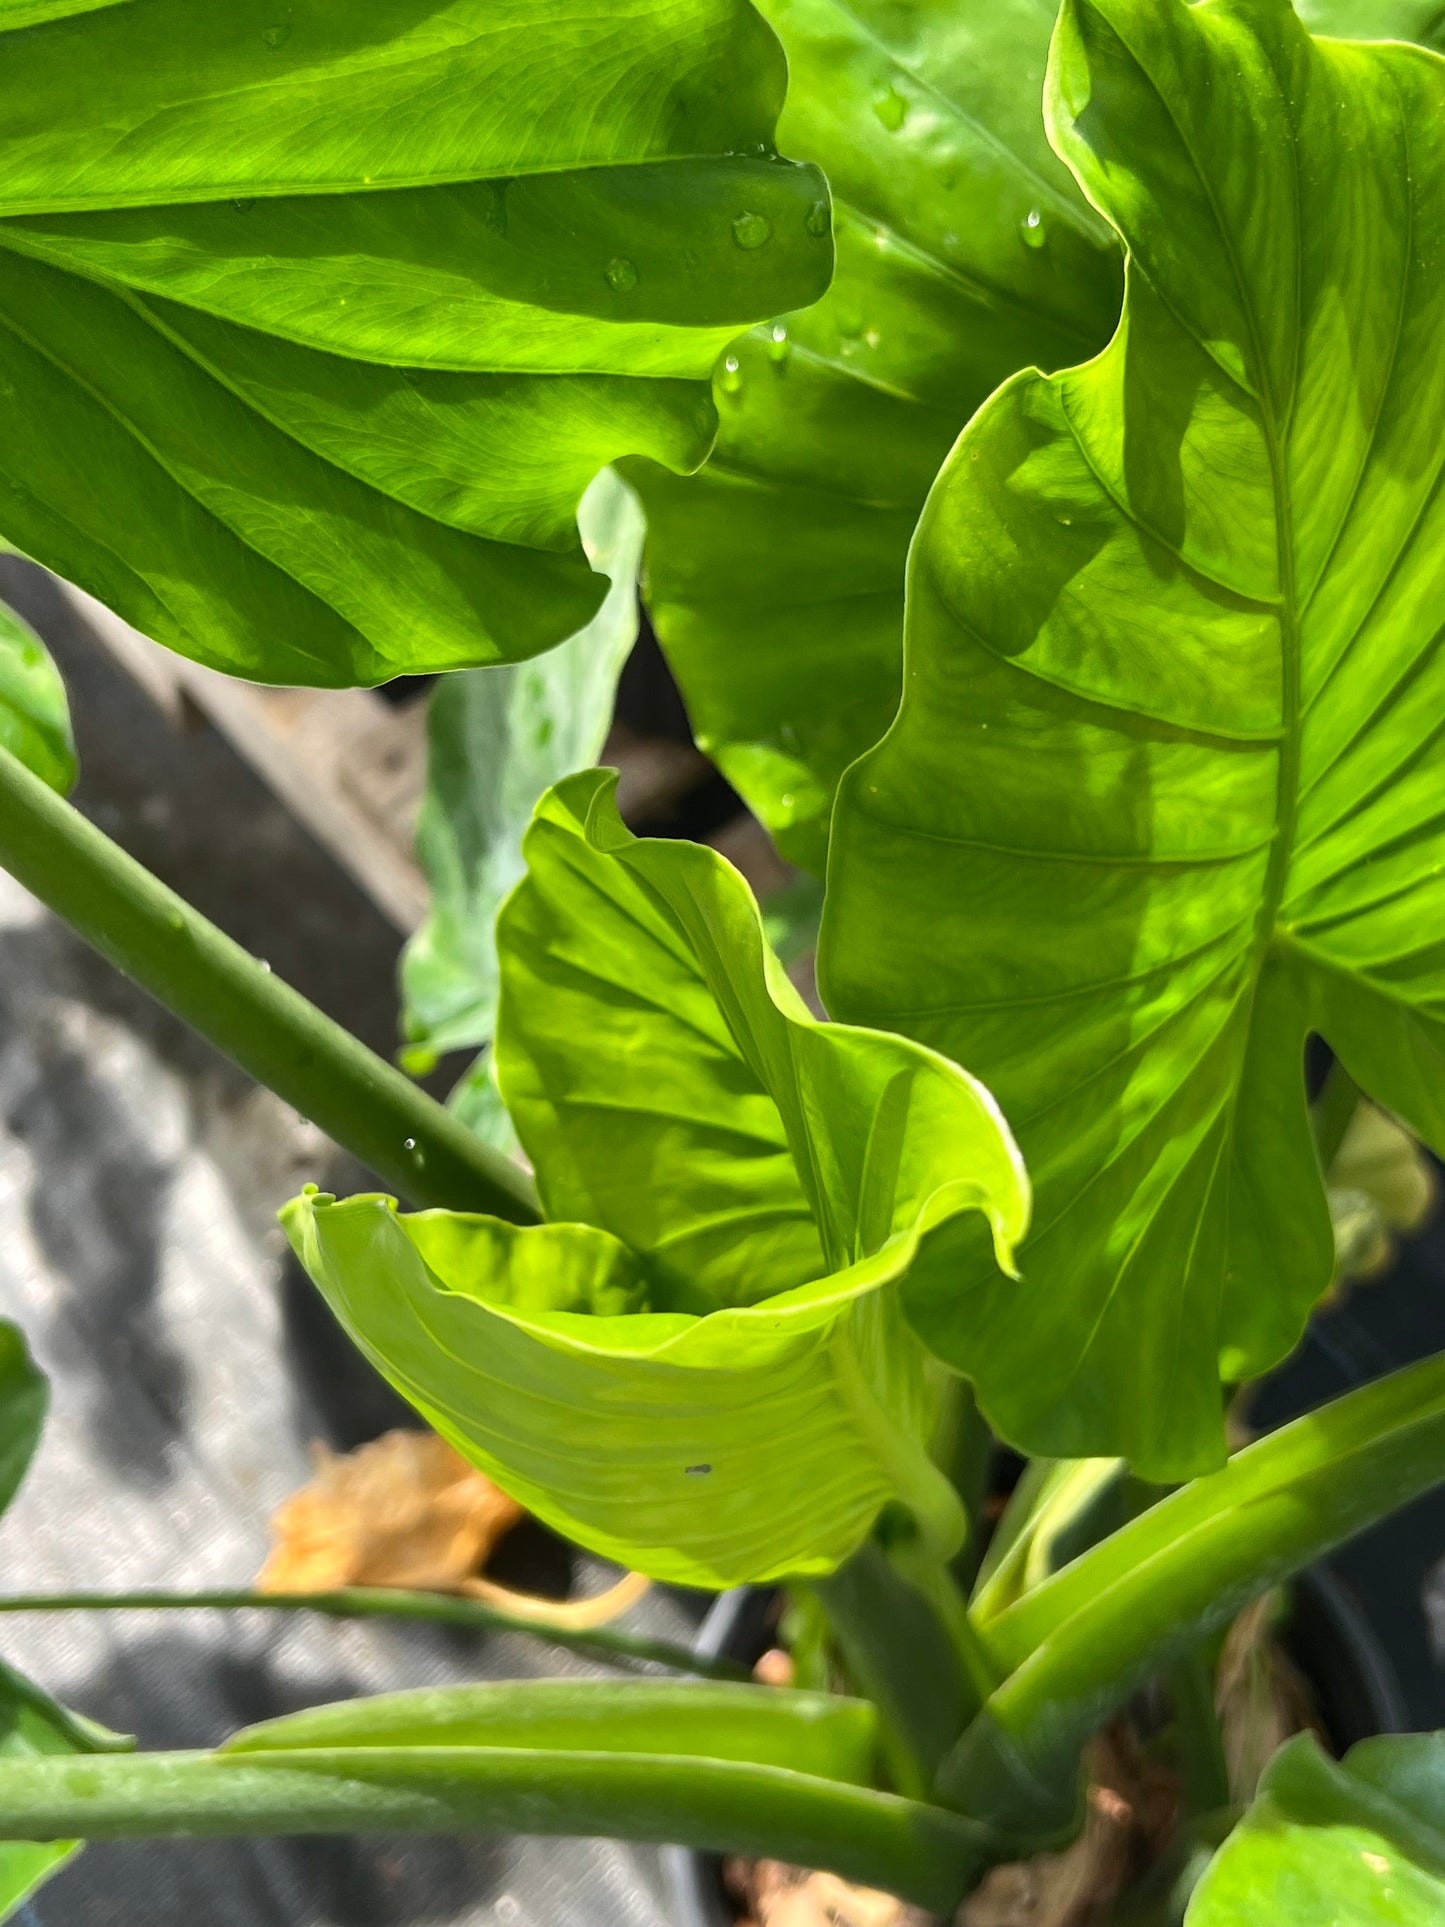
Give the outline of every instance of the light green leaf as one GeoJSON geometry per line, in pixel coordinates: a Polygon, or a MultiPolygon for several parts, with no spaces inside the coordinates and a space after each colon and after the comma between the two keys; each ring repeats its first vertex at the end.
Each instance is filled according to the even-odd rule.
{"type": "Polygon", "coordinates": [[[761,1693],[751,1684],[542,1680],[411,1691],[351,1700],[250,1726],[226,1743],[226,1753],[366,1747],[494,1747],[666,1755],[747,1761],[860,1785],[870,1785],[877,1771],[878,1721],[870,1703],[827,1693],[784,1691],[761,1693]]]}
{"type": "Polygon", "coordinates": [[[771,157],[785,75],[777,45],[743,0],[624,1],[586,19],[537,0],[388,0],[356,10],[308,0],[278,11],[255,0],[137,0],[34,24],[34,9],[0,15],[8,96],[0,163],[0,532],[183,654],[265,681],[337,684],[530,656],[580,629],[602,600],[572,524],[578,498],[601,465],[627,452],[686,469],[704,456],[715,422],[702,380],[728,336],[782,301],[809,301],[827,282],[831,253],[822,176],[771,157]]]}
{"type": "Polygon", "coordinates": [[[1445,605],[1445,512],[1437,486],[1445,444],[1445,369],[1433,345],[1445,314],[1445,64],[1419,50],[1310,40],[1283,1],[1070,0],[1054,40],[1049,100],[1053,138],[1130,247],[1125,314],[1111,348],[1083,369],[1011,381],[971,423],[931,495],[911,559],[907,697],[889,738],[850,772],[840,793],[821,961],[825,997],[840,1016],[896,1026],[975,1067],[1015,1122],[1040,1200],[1020,1289],[993,1281],[934,1305],[927,1342],[976,1380],[985,1409],[1012,1442],[1055,1457],[1119,1453],[1159,1480],[1208,1469],[1224,1452],[1219,1379],[1256,1376],[1287,1352],[1330,1275],[1334,1245],[1304,1099],[1305,1034],[1321,1031],[1357,1082],[1436,1146],[1445,1146],[1445,1006],[1440,623],[1445,605]]]}
{"type": "Polygon", "coordinates": [[[611,587],[597,615],[578,634],[533,663],[464,672],[442,679],[431,696],[427,788],[417,825],[417,851],[432,892],[428,918],[408,946],[402,961],[403,1027],[410,1042],[432,1054],[483,1045],[494,1031],[498,988],[495,919],[503,899],[523,874],[522,837],[543,792],[559,778],[596,762],[611,721],[617,679],[637,632],[636,574],[643,533],[642,514],[631,491],[608,470],[592,484],[578,514],[591,566],[611,578],[611,587]]]}
{"type": "Polygon", "coordinates": [[[651,1290],[672,1309],[700,1312],[751,1304],[829,1272],[876,1260],[938,1210],[983,1212],[1004,1268],[1028,1218],[1028,1187],[1008,1132],[986,1090],[953,1063],[900,1039],[816,1022],[764,941],[757,906],[739,874],[716,853],[691,843],[633,838],[616,812],[613,776],[591,771],[560,784],[541,804],[525,846],[530,875],[505,906],[498,929],[504,991],[497,1046],[500,1081],[549,1216],[601,1225],[645,1259],[651,1290]]]}
{"type": "Polygon", "coordinates": [[[635,477],[649,513],[648,600],[655,625],[682,687],[699,741],[796,861],[821,871],[833,790],[844,767],[880,738],[895,710],[900,685],[904,555],[930,483],[962,425],[993,388],[1021,366],[1058,367],[1103,346],[1119,310],[1120,262],[1110,231],[1086,203],[1046,143],[1040,102],[1052,7],[1030,0],[970,7],[934,0],[901,8],[884,0],[760,0],[790,59],[789,93],[780,131],[785,144],[826,168],[834,196],[839,268],[829,294],[809,312],[785,314],[735,344],[714,376],[720,443],[704,472],[685,482],[639,464],[635,477]]]}
{"type": "Polygon", "coordinates": [[[1267,1767],[1256,1801],[1211,1862],[1188,1907],[1185,1927],[1338,1927],[1434,1927],[1445,1915],[1445,1733],[1380,1737],[1359,1743],[1338,1764],[1326,1757],[1313,1736],[1301,1735],[1284,1745],[1267,1767]]]}
{"type": "Polygon", "coordinates": [[[353,1338],[430,1421],[538,1514],[588,1545],[661,1578],[711,1585],[830,1570],[859,1544],[887,1499],[912,1507],[930,1543],[947,1547],[963,1530],[956,1497],[927,1457],[937,1391],[901,1308],[916,1276],[952,1276],[957,1226],[982,1212],[1005,1265],[1027,1219],[1028,1189],[1008,1134],[985,1091],[954,1066],[902,1040],[815,1023],[763,942],[756,904],[732,866],[701,846],[632,839],[616,814],[610,774],[588,771],[548,792],[527,841],[528,877],[508,901],[498,930],[504,988],[497,1046],[504,1092],[553,1222],[521,1231],[489,1219],[434,1212],[399,1218],[388,1199],[302,1197],[284,1214],[295,1247],[353,1338]]]}
{"type": "Polygon", "coordinates": [[[64,684],[40,639],[13,611],[0,602],[0,745],[61,793],[68,791],[76,777],[76,759],[64,684]]]}

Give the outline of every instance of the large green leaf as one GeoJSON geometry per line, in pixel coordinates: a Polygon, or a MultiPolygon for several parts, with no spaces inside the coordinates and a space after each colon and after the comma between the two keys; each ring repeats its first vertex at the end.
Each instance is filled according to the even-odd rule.
{"type": "Polygon", "coordinates": [[[1339,1764],[1327,1758],[1312,1736],[1301,1735],[1282,1748],[1267,1767],[1255,1802],[1212,1861],[1190,1903],[1185,1927],[1338,1927],[1434,1927],[1445,1915],[1445,1733],[1375,1738],[1358,1744],[1339,1764]]]}
{"type": "Polygon", "coordinates": [[[1151,1476],[1174,1479],[1219,1463],[1223,1450],[1219,1379],[1256,1375],[1286,1353],[1330,1274],[1333,1240],[1303,1095],[1305,1034],[1321,1030],[1357,1081],[1437,1147],[1444,1146],[1445,820],[1440,811],[1445,419],[1445,371],[1435,345],[1445,314],[1445,64],[1416,49],[1312,41],[1282,0],[1082,0],[1065,8],[1053,47],[1049,103],[1053,137],[1130,249],[1125,316],[1108,351],[1075,372],[1017,377],[974,418],[931,495],[911,558],[907,696],[890,737],[850,772],[840,792],[821,970],[830,1007],[852,1021],[889,1023],[965,1061],[990,1083],[1018,1131],[1040,1199],[1021,1289],[981,1274],[977,1291],[936,1302],[923,1329],[935,1349],[975,1378],[988,1413],[1011,1440],[1053,1456],[1123,1453],[1151,1476]]]}
{"type": "MultiPolygon", "coordinates": [[[[636,575],[644,525],[636,499],[610,470],[593,482],[578,514],[590,562],[613,583],[601,608],[585,629],[533,663],[468,671],[442,679],[432,694],[429,716],[427,788],[417,825],[417,851],[432,891],[428,918],[403,953],[403,1027],[413,1051],[430,1056],[489,1043],[495,1026],[499,982],[494,922],[503,899],[523,873],[522,837],[542,792],[561,777],[596,762],[610,724],[618,675],[637,634],[636,575]]],[[[468,1122],[486,1120],[485,1097],[493,1088],[482,1064],[467,1080],[468,1122]]],[[[505,1121],[498,1101],[490,1135],[505,1121]]]]}
{"type": "Polygon", "coordinates": [[[617,816],[609,773],[587,771],[548,792],[526,844],[529,874],[499,924],[503,993],[497,1048],[503,1089],[553,1222],[521,1231],[488,1218],[436,1212],[400,1218],[386,1198],[298,1199],[285,1213],[293,1243],[353,1338],[439,1429],[539,1514],[587,1544],[659,1577],[712,1585],[831,1569],[860,1543],[886,1500],[901,1499],[940,1548],[963,1530],[956,1497],[926,1455],[937,1400],[924,1353],[903,1319],[897,1282],[954,1270],[957,1227],[982,1212],[1005,1266],[1027,1220],[1028,1189],[1011,1140],[987,1094],[958,1068],[903,1040],[815,1022],[766,946],[746,883],[714,851],[630,836],[617,816]]]}
{"type": "Polygon", "coordinates": [[[6,95],[0,163],[0,532],[184,654],[264,680],[331,684],[528,656],[578,630],[602,600],[572,524],[577,500],[600,465],[629,451],[684,469],[704,455],[715,420],[701,381],[728,336],[780,304],[810,300],[827,282],[831,252],[822,176],[771,155],[785,75],[777,43],[743,0],[623,0],[590,17],[538,0],[302,0],[279,10],[267,0],[133,0],[83,12],[29,4],[0,13],[6,95]]]}
{"type": "Polygon", "coordinates": [[[685,482],[640,464],[634,474],[649,513],[648,604],[684,693],[699,740],[796,861],[821,869],[833,791],[842,769],[880,737],[895,711],[900,681],[904,555],[930,483],[964,421],[993,388],[1022,365],[1059,366],[1102,346],[1118,312],[1121,269],[1113,238],[1046,145],[1040,102],[1052,7],[1044,0],[961,7],[952,0],[760,0],[788,53],[791,83],[780,132],[788,146],[825,167],[833,190],[839,266],[831,292],[810,312],[785,314],[734,345],[713,380],[721,427],[716,452],[703,473],[685,482]]]}
{"type": "Polygon", "coordinates": [[[61,678],[38,636],[12,611],[0,602],[0,745],[61,793],[68,791],[76,775],[75,751],[65,691],[61,678]]]}

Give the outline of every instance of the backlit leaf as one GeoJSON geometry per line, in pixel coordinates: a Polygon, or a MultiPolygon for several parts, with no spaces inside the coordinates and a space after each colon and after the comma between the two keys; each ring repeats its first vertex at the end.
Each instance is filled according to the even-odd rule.
{"type": "Polygon", "coordinates": [[[653,1576],[710,1585],[829,1570],[858,1545],[887,1499],[901,1500],[940,1549],[962,1534],[957,1498],[927,1457],[938,1388],[902,1310],[916,1279],[955,1276],[958,1227],[983,1213],[1004,1265],[1027,1220],[1028,1186],[989,1095],[955,1066],[903,1040],[815,1022],[764,943],[753,897],[731,865],[700,845],[633,839],[617,815],[608,772],[572,776],[544,797],[527,841],[528,877],[507,903],[499,927],[503,990],[497,1049],[503,1089],[552,1222],[528,1230],[442,1211],[399,1217],[388,1199],[302,1197],[285,1214],[295,1248],[353,1338],[431,1423],[530,1509],[588,1545],[653,1576]]]}
{"type": "Polygon", "coordinates": [[[1040,103],[1052,8],[1035,0],[966,7],[940,0],[902,7],[879,0],[760,0],[789,55],[789,94],[780,131],[785,144],[826,168],[834,198],[838,269],[831,291],[807,313],[784,313],[735,344],[713,378],[720,442],[704,472],[687,482],[640,464],[634,474],[649,514],[648,607],[684,692],[698,739],[796,862],[821,870],[833,791],[843,767],[879,739],[896,709],[900,678],[905,551],[929,486],[960,427],[993,388],[1022,365],[1059,366],[1102,347],[1118,312],[1121,268],[1112,236],[1047,146],[1040,103]]]}
{"type": "Polygon", "coordinates": [[[76,762],[67,701],[61,678],[38,636],[12,611],[0,602],[0,745],[60,792],[68,791],[75,778],[76,762]]]}
{"type": "Polygon", "coordinates": [[[1439,810],[1445,558],[1445,369],[1435,348],[1445,309],[1445,63],[1418,49],[1311,40],[1283,1],[1070,0],[1054,40],[1049,101],[1053,138],[1130,249],[1125,315],[1107,353],[1074,372],[1016,377],[977,415],[943,471],[912,549],[906,699],[892,733],[844,780],[821,951],[825,996],[840,1016],[902,1029],[977,1069],[1018,1131],[1040,1202],[1019,1288],[981,1274],[977,1291],[936,1301],[923,1328],[934,1348],[976,1379],[987,1411],[1014,1442],[1056,1456],[1120,1453],[1160,1480],[1209,1469],[1223,1455],[1220,1380],[1256,1376],[1287,1352],[1330,1275],[1333,1241],[1303,1094],[1305,1034],[1321,1031],[1357,1082],[1437,1148],[1445,1146],[1445,819],[1439,810]]]}
{"type": "Polygon", "coordinates": [[[337,684],[530,656],[578,630],[603,598],[575,536],[574,507],[599,467],[626,452],[687,469],[704,456],[715,422],[703,382],[720,345],[758,316],[817,295],[830,271],[825,188],[817,172],[772,158],[772,135],[786,77],[777,44],[743,0],[624,0],[586,16],[537,0],[389,0],[359,8],[327,0],[138,1],[87,10],[13,3],[0,13],[6,102],[0,149],[0,533],[182,653],[262,681],[337,684]]]}
{"type": "Polygon", "coordinates": [[[1266,1769],[1256,1801],[1211,1862],[1188,1907],[1184,1927],[1338,1927],[1434,1927],[1445,1914],[1445,1733],[1381,1737],[1359,1743],[1339,1763],[1329,1760],[1311,1736],[1300,1736],[1283,1746],[1266,1769]]]}

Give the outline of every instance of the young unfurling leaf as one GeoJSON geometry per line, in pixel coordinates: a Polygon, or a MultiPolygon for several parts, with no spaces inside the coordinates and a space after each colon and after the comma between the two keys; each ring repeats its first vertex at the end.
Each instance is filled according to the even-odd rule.
{"type": "Polygon", "coordinates": [[[829,1570],[858,1545],[887,1499],[904,1502],[940,1549],[962,1531],[957,1499],[927,1456],[937,1385],[904,1311],[913,1290],[957,1277],[959,1228],[981,1213],[1005,1267],[1027,1222],[1028,1188],[1011,1139],[987,1093],[956,1066],[905,1040],[814,1021],[765,945],[755,902],[732,866],[701,846],[635,840],[620,823],[606,772],[586,772],[548,792],[527,841],[529,872],[500,919],[503,992],[498,1048],[501,1083],[552,1222],[529,1230],[445,1212],[398,1216],[389,1199],[302,1197],[285,1214],[294,1244],[349,1332],[430,1422],[539,1515],[596,1549],[660,1578],[712,1585],[829,1570]]]}

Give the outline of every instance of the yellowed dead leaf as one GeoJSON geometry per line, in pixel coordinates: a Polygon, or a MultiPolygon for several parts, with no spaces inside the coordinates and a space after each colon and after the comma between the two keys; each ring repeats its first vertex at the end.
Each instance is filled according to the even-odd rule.
{"type": "Polygon", "coordinates": [[[731,1890],[748,1910],[748,1917],[741,1927],[930,1927],[929,1917],[891,1895],[853,1885],[830,1873],[811,1872],[779,1862],[735,1860],[727,1863],[725,1874],[731,1890]]]}
{"type": "Polygon", "coordinates": [[[456,1591],[478,1570],[503,1535],[524,1516],[522,1508],[436,1434],[397,1429],[347,1455],[338,1455],[320,1443],[313,1448],[314,1477],[278,1509],[271,1520],[276,1543],[256,1582],[259,1591],[315,1593],[354,1585],[456,1591]]]}
{"type": "Polygon", "coordinates": [[[257,1580],[257,1590],[275,1593],[313,1593],[360,1585],[460,1593],[545,1628],[579,1630],[604,1625],[644,1596],[652,1582],[631,1572],[602,1594],[577,1600],[553,1600],[515,1592],[476,1575],[502,1536],[524,1516],[524,1509],[436,1434],[397,1429],[347,1455],[338,1455],[320,1443],[313,1447],[314,1477],[272,1515],[276,1543],[257,1580]]]}

